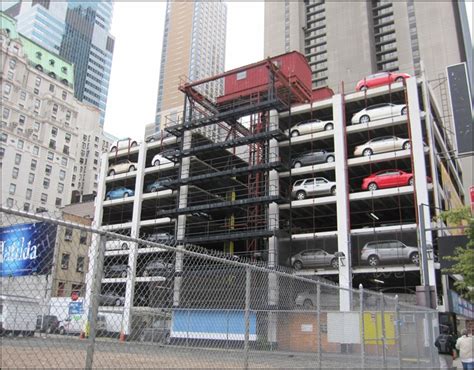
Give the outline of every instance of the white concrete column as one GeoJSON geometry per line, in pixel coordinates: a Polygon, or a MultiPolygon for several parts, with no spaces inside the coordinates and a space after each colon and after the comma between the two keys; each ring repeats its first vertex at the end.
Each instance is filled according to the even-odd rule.
{"type": "MultiPolygon", "coordinates": [[[[336,187],[337,197],[337,231],[339,259],[339,285],[343,288],[352,288],[352,273],[351,248],[350,227],[348,174],[347,171],[347,152],[345,122],[345,108],[343,102],[343,97],[341,94],[333,95],[334,144],[335,160],[336,187]]],[[[340,311],[350,311],[352,305],[350,292],[345,290],[340,290],[340,311]]]]}
{"type": "MultiPolygon", "coordinates": [[[[406,80],[408,101],[408,107],[410,126],[409,125],[411,141],[412,159],[413,166],[412,171],[414,175],[414,187],[417,210],[421,203],[424,207],[424,216],[423,220],[418,220],[419,223],[423,222],[426,230],[431,228],[431,219],[429,205],[429,195],[427,179],[427,173],[426,168],[427,164],[424,151],[422,126],[419,105],[419,99],[416,78],[411,78],[406,80]]],[[[429,278],[428,285],[436,287],[436,282],[433,255],[428,260],[428,274],[429,278]]],[[[432,233],[426,231],[426,242],[428,246],[433,246],[432,233]]],[[[420,262],[422,257],[420,252],[420,262]]],[[[420,263],[420,266],[424,265],[420,263]]]]}
{"type": "MultiPolygon", "coordinates": [[[[126,287],[122,327],[122,339],[129,335],[131,330],[131,310],[133,306],[135,282],[136,276],[136,263],[138,252],[138,247],[137,243],[130,243],[129,249],[128,270],[128,277],[126,283],[126,287]]],[[[147,143],[143,141],[140,145],[137,166],[137,171],[135,183],[135,190],[131,228],[131,237],[139,238],[142,202],[144,179],[144,173],[146,166],[146,161],[147,143]]]]}

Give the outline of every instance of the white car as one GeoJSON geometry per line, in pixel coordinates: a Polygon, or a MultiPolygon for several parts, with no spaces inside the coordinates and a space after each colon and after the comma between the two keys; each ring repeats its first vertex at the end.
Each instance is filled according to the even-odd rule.
{"type": "Polygon", "coordinates": [[[352,124],[365,123],[376,120],[395,116],[406,115],[407,113],[407,106],[404,104],[399,104],[383,103],[373,105],[366,108],[353,115],[351,122],[352,124]]]}
{"type": "Polygon", "coordinates": [[[172,161],[171,161],[160,154],[156,154],[153,158],[151,162],[151,165],[154,166],[159,166],[172,163],[172,161]]]}
{"type": "Polygon", "coordinates": [[[105,249],[106,251],[119,250],[127,250],[129,247],[129,243],[128,241],[120,240],[110,240],[105,242],[105,249]]]}
{"type": "Polygon", "coordinates": [[[131,172],[135,171],[137,167],[137,163],[133,162],[129,160],[120,160],[114,164],[110,166],[108,172],[108,176],[112,176],[118,174],[127,172],[131,172]]]}
{"type": "Polygon", "coordinates": [[[333,130],[334,126],[333,121],[322,121],[318,119],[311,119],[313,120],[304,121],[299,123],[294,126],[289,130],[291,137],[295,137],[300,135],[318,132],[323,131],[333,130]]]}
{"type": "Polygon", "coordinates": [[[410,140],[406,138],[402,138],[394,136],[381,136],[383,137],[374,138],[363,144],[355,147],[354,154],[356,156],[369,156],[378,153],[390,152],[400,150],[406,150],[411,148],[411,144],[410,140]]]}
{"type": "Polygon", "coordinates": [[[292,192],[292,196],[298,200],[304,200],[307,196],[326,195],[336,195],[336,182],[330,181],[323,177],[318,177],[316,178],[309,178],[296,181],[293,185],[292,192]]]}
{"type": "Polygon", "coordinates": [[[119,140],[115,142],[111,145],[110,151],[112,152],[124,149],[127,149],[132,148],[138,145],[137,141],[134,140],[130,138],[126,138],[126,139],[119,140]]]}

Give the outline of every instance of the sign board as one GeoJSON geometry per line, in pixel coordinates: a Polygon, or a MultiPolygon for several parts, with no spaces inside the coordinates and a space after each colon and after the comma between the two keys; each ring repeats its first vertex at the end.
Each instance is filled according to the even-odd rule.
{"type": "Polygon", "coordinates": [[[452,267],[455,262],[446,258],[454,255],[454,250],[458,247],[465,247],[468,241],[467,235],[454,235],[450,236],[438,237],[438,250],[440,261],[441,272],[445,274],[447,273],[442,269],[448,269],[452,267]]]}
{"type": "Polygon", "coordinates": [[[364,325],[364,336],[365,344],[375,344],[379,345],[383,344],[382,338],[383,336],[383,328],[385,332],[385,344],[390,345],[395,344],[395,313],[389,312],[384,313],[384,327],[382,324],[382,316],[381,312],[376,312],[372,313],[368,312],[365,312],[363,317],[364,325]]]}
{"type": "Polygon", "coordinates": [[[463,316],[469,319],[474,319],[474,304],[471,303],[452,290],[449,290],[449,295],[451,307],[451,311],[463,316]]]}
{"type": "Polygon", "coordinates": [[[83,302],[70,302],[68,308],[68,313],[70,316],[77,315],[82,315],[84,310],[83,309],[83,302]]]}
{"type": "Polygon", "coordinates": [[[313,325],[311,324],[301,324],[301,332],[313,332],[313,325]]]}
{"type": "Polygon", "coordinates": [[[356,312],[327,312],[327,319],[328,342],[347,344],[353,343],[357,344],[361,342],[360,318],[360,314],[356,312]]]}
{"type": "Polygon", "coordinates": [[[11,276],[27,276],[32,274],[43,275],[50,273],[53,258],[57,228],[50,224],[43,222],[38,223],[22,224],[0,228],[0,245],[1,253],[0,268],[2,277],[11,276]]]}

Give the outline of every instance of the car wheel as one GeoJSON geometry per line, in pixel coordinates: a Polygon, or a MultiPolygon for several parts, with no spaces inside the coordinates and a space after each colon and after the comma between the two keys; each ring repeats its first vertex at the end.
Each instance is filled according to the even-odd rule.
{"type": "Polygon", "coordinates": [[[368,258],[368,264],[371,266],[377,266],[379,263],[379,258],[377,256],[373,255],[368,258]]]}
{"type": "Polygon", "coordinates": [[[309,309],[313,308],[313,302],[309,299],[305,299],[303,303],[303,307],[309,309]]]}
{"type": "Polygon", "coordinates": [[[123,198],[125,198],[129,197],[129,193],[127,192],[126,191],[123,195],[123,198]]]}
{"type": "Polygon", "coordinates": [[[411,143],[408,141],[406,141],[403,145],[403,149],[406,150],[412,149],[411,148],[411,143]]]}
{"type": "Polygon", "coordinates": [[[162,341],[164,344],[169,345],[171,342],[170,334],[168,333],[166,333],[165,336],[162,341]]]}
{"type": "Polygon", "coordinates": [[[301,270],[303,267],[303,265],[301,261],[295,261],[293,265],[293,266],[295,269],[296,270],[301,270]]]}
{"type": "Polygon", "coordinates": [[[333,258],[335,259],[331,260],[331,267],[335,268],[333,269],[338,269],[339,265],[338,260],[337,258],[333,258]]]}
{"type": "Polygon", "coordinates": [[[294,164],[294,168],[301,168],[302,166],[301,162],[297,162],[294,164]]]}
{"type": "Polygon", "coordinates": [[[325,125],[324,130],[326,131],[333,130],[334,128],[334,127],[333,123],[329,123],[325,125]]]}
{"type": "Polygon", "coordinates": [[[53,330],[51,326],[48,326],[45,332],[47,333],[45,334],[52,334],[53,330]]]}
{"type": "Polygon", "coordinates": [[[127,243],[122,243],[121,247],[123,250],[127,249],[128,246],[127,243]]]}
{"type": "Polygon", "coordinates": [[[368,115],[364,115],[360,117],[359,122],[362,123],[366,123],[370,122],[370,117],[368,115]]]}
{"type": "Polygon", "coordinates": [[[155,187],[151,187],[150,191],[152,192],[156,192],[157,190],[157,188],[155,187]]]}
{"type": "Polygon", "coordinates": [[[134,147],[138,145],[136,141],[134,141],[131,143],[131,147],[134,147]]]}
{"type": "Polygon", "coordinates": [[[115,306],[121,306],[122,304],[122,303],[121,299],[117,298],[115,301],[115,306]]]}
{"type": "Polygon", "coordinates": [[[153,167],[154,165],[155,167],[160,165],[160,161],[159,160],[155,160],[153,163],[153,167]]]}
{"type": "Polygon", "coordinates": [[[59,334],[61,335],[65,335],[66,333],[65,328],[64,327],[60,327],[59,330],[59,334]]]}
{"type": "Polygon", "coordinates": [[[117,150],[117,146],[113,146],[110,151],[112,152],[117,150]]]}
{"type": "Polygon", "coordinates": [[[122,279],[123,278],[126,278],[127,276],[127,271],[123,271],[121,274],[122,279]]]}
{"type": "Polygon", "coordinates": [[[296,194],[296,199],[299,200],[304,200],[306,197],[306,193],[303,191],[298,191],[296,194]]]}
{"type": "Polygon", "coordinates": [[[372,182],[372,184],[371,182],[368,186],[368,190],[373,191],[377,190],[378,188],[377,184],[372,182]]]}
{"type": "Polygon", "coordinates": [[[142,275],[144,277],[148,277],[149,275],[148,271],[146,270],[145,270],[142,275]]]}
{"type": "Polygon", "coordinates": [[[405,108],[402,108],[401,113],[402,116],[407,115],[407,107],[403,107],[405,108]]]}
{"type": "Polygon", "coordinates": [[[331,189],[331,194],[334,195],[336,194],[336,188],[334,185],[331,189]]]}
{"type": "Polygon", "coordinates": [[[403,77],[399,77],[395,79],[395,82],[403,82],[404,80],[404,78],[403,77]]]}
{"type": "Polygon", "coordinates": [[[360,88],[360,91],[367,91],[368,87],[366,85],[362,85],[360,88]]]}
{"type": "Polygon", "coordinates": [[[115,174],[115,170],[111,169],[113,170],[111,170],[108,172],[108,176],[114,176],[115,174]]]}
{"type": "Polygon", "coordinates": [[[419,265],[419,253],[417,252],[415,252],[410,255],[410,260],[413,264],[418,265],[419,265]]]}
{"type": "Polygon", "coordinates": [[[128,172],[132,172],[136,170],[135,165],[134,167],[133,165],[129,167],[128,172]]]}
{"type": "Polygon", "coordinates": [[[111,200],[111,197],[110,196],[106,196],[106,200],[111,200]]]}
{"type": "Polygon", "coordinates": [[[333,163],[335,159],[334,156],[331,155],[326,158],[326,163],[333,163]]]}
{"type": "Polygon", "coordinates": [[[408,182],[409,187],[410,186],[413,186],[414,182],[414,181],[413,177],[411,177],[408,182]]]}
{"type": "Polygon", "coordinates": [[[371,156],[373,153],[372,149],[368,148],[366,149],[364,149],[363,154],[363,156],[371,156]]]}
{"type": "Polygon", "coordinates": [[[300,135],[299,131],[295,130],[294,129],[291,133],[291,137],[296,137],[300,135]]]}

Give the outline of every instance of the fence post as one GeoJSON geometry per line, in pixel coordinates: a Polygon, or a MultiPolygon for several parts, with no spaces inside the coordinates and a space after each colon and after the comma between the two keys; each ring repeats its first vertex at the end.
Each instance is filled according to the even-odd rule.
{"type": "Polygon", "coordinates": [[[103,269],[105,249],[105,236],[101,234],[95,234],[98,236],[94,240],[98,240],[98,256],[96,264],[94,266],[95,271],[92,275],[92,282],[85,282],[91,285],[91,294],[87,318],[89,325],[89,337],[86,349],[85,369],[92,369],[95,346],[96,328],[99,303],[99,299],[103,269]]]}
{"type": "Polygon", "coordinates": [[[317,284],[317,307],[316,305],[317,311],[317,322],[318,342],[318,368],[321,369],[322,367],[322,350],[321,329],[321,317],[320,319],[321,313],[321,286],[319,282],[317,284]]]}
{"type": "Polygon", "coordinates": [[[249,343],[250,321],[250,303],[251,281],[251,272],[250,267],[246,266],[246,274],[245,297],[245,309],[244,316],[245,326],[244,349],[244,369],[248,369],[249,361],[249,343]]]}
{"type": "Polygon", "coordinates": [[[364,312],[364,299],[363,286],[361,283],[359,286],[359,295],[360,307],[361,337],[360,351],[361,361],[361,368],[364,369],[365,367],[365,333],[364,312]]]}
{"type": "Polygon", "coordinates": [[[396,304],[395,310],[396,330],[397,350],[397,352],[398,368],[402,369],[401,368],[402,363],[401,356],[402,352],[401,335],[400,307],[398,294],[395,297],[395,306],[396,304]]]}
{"type": "Polygon", "coordinates": [[[385,314],[385,302],[384,295],[382,294],[380,295],[381,299],[381,317],[382,333],[381,331],[382,337],[382,350],[383,362],[383,366],[386,370],[387,366],[387,362],[386,345],[385,314]]]}

